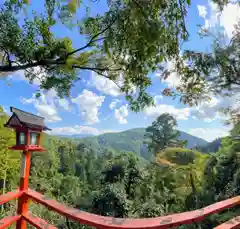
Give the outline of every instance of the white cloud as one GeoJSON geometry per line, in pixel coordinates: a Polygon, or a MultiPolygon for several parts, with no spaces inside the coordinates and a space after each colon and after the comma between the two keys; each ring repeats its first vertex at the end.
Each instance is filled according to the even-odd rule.
{"type": "MultiPolygon", "coordinates": [[[[37,77],[32,81],[33,85],[35,85],[39,86],[41,84],[41,80],[45,78],[46,76],[47,78],[46,72],[45,74],[44,70],[37,66],[38,67],[29,68],[28,71],[34,73],[37,77]]],[[[25,81],[29,82],[29,78],[28,80],[25,76],[24,70],[18,70],[20,71],[12,72],[11,72],[7,74],[9,79],[16,80],[25,81]]]]}
{"type": "MultiPolygon", "coordinates": [[[[226,5],[221,13],[219,11],[218,6],[211,1],[208,2],[209,11],[209,15],[204,17],[205,11],[201,9],[202,11],[199,10],[199,14],[201,16],[205,19],[205,23],[204,27],[207,29],[212,29],[219,26],[223,27],[226,35],[230,38],[232,37],[234,29],[234,26],[240,18],[240,5],[236,2],[238,1],[233,1],[229,3],[226,5]]],[[[200,6],[203,7],[205,6],[200,6]]]]}
{"type": "Polygon", "coordinates": [[[32,104],[39,113],[41,116],[45,117],[47,122],[54,122],[61,121],[61,119],[58,114],[58,109],[61,108],[67,111],[71,111],[71,107],[69,101],[65,98],[60,99],[57,95],[57,92],[53,89],[51,89],[47,91],[41,91],[41,96],[38,98],[36,98],[35,93],[33,94],[31,98],[25,98],[21,97],[20,100],[23,104],[32,104]]]}
{"type": "Polygon", "coordinates": [[[201,5],[197,5],[198,10],[199,14],[200,17],[205,18],[206,18],[207,13],[207,9],[206,6],[201,5]]]}
{"type": "Polygon", "coordinates": [[[163,96],[161,95],[155,95],[154,97],[154,101],[156,105],[159,101],[159,100],[163,100],[163,96]]]}
{"type": "Polygon", "coordinates": [[[66,135],[83,134],[88,134],[97,135],[101,132],[97,129],[92,127],[86,126],[80,126],[76,125],[74,126],[69,126],[53,128],[52,129],[49,133],[55,135],[66,135]]]}
{"type": "MultiPolygon", "coordinates": [[[[97,74],[93,72],[91,76],[91,85],[95,87],[98,91],[102,92],[107,95],[109,95],[115,97],[126,95],[121,90],[122,85],[123,87],[124,82],[124,78],[122,74],[119,74],[119,75],[115,81],[110,80],[103,76],[97,74]]],[[[131,87],[130,93],[135,94],[136,94],[137,90],[136,86],[130,84],[130,89],[131,87]]],[[[89,83],[84,83],[88,86],[89,86],[89,83]]]]}
{"type": "Polygon", "coordinates": [[[23,104],[30,104],[36,102],[36,98],[33,96],[33,97],[26,99],[28,98],[21,97],[20,100],[23,104]]]}
{"type": "Polygon", "coordinates": [[[219,111],[221,107],[222,108],[226,108],[231,107],[234,109],[238,107],[240,107],[240,102],[239,97],[240,99],[240,94],[238,93],[235,94],[235,95],[231,97],[217,98],[213,96],[211,101],[205,101],[201,103],[197,106],[196,107],[192,107],[190,111],[191,111],[191,116],[196,119],[200,119],[206,122],[210,122],[217,119],[222,120],[226,120],[228,117],[224,115],[219,111]]]}
{"type": "Polygon", "coordinates": [[[121,92],[119,87],[113,81],[106,78],[102,76],[95,73],[92,73],[91,80],[93,86],[97,88],[96,89],[106,94],[106,95],[110,95],[116,97],[122,95],[122,92],[121,92]]]}
{"type": "Polygon", "coordinates": [[[220,128],[193,128],[186,131],[187,130],[183,130],[185,131],[192,135],[199,137],[206,140],[210,142],[216,139],[217,138],[224,137],[228,135],[230,130],[230,128],[224,127],[220,128]]]}
{"type": "Polygon", "coordinates": [[[218,110],[219,110],[221,103],[222,102],[218,99],[214,97],[212,97],[211,101],[205,101],[199,104],[198,106],[194,107],[191,108],[191,114],[192,118],[202,120],[206,122],[210,122],[216,119],[222,118],[221,117],[221,115],[218,110]]]}
{"type": "Polygon", "coordinates": [[[181,81],[181,79],[179,75],[175,70],[174,72],[175,66],[175,62],[171,60],[170,59],[167,63],[166,61],[165,67],[169,72],[170,70],[170,74],[166,79],[162,79],[162,74],[160,73],[156,73],[155,75],[160,78],[162,82],[167,84],[169,88],[175,88],[180,85],[181,81]]]}
{"type": "MultiPolygon", "coordinates": [[[[201,15],[205,20],[205,28],[210,30],[219,29],[219,26],[223,28],[225,33],[229,39],[233,36],[234,26],[240,19],[240,5],[236,2],[240,1],[232,1],[225,6],[222,12],[219,11],[218,6],[211,1],[208,1],[208,14],[204,16],[205,15],[201,15]]],[[[212,96],[212,101],[209,103],[205,102],[196,107],[191,109],[192,118],[201,119],[207,122],[211,122],[212,120],[219,119],[227,119],[219,111],[220,108],[226,108],[230,106],[234,108],[235,107],[240,106],[240,103],[238,99],[240,95],[238,92],[232,97],[226,97],[219,99],[212,96]]],[[[204,11],[203,8],[200,10],[204,11]]],[[[200,11],[199,9],[199,14],[201,14],[200,11]]],[[[205,6],[200,6],[203,7],[205,6]]]]}
{"type": "Polygon", "coordinates": [[[76,125],[74,126],[68,126],[52,128],[52,130],[47,132],[50,134],[55,135],[67,135],[82,134],[86,134],[97,135],[105,133],[119,132],[118,131],[110,130],[99,130],[96,128],[88,126],[82,126],[76,125]]]}
{"type": "Polygon", "coordinates": [[[22,70],[18,70],[20,71],[12,72],[0,72],[0,78],[2,79],[6,79],[6,78],[10,79],[19,80],[26,80],[25,76],[24,75],[24,71],[22,70]]]}
{"type": "Polygon", "coordinates": [[[35,107],[37,111],[38,111],[40,116],[44,117],[46,120],[46,121],[50,122],[54,122],[61,121],[61,119],[58,115],[55,107],[51,106],[47,104],[36,104],[35,107]]]}
{"type": "Polygon", "coordinates": [[[155,118],[164,113],[168,113],[175,117],[178,120],[186,120],[189,118],[190,114],[190,109],[188,108],[175,108],[174,106],[165,104],[158,104],[154,107],[155,106],[145,108],[144,113],[147,116],[153,117],[155,118]]]}
{"type": "Polygon", "coordinates": [[[120,100],[116,99],[115,99],[109,104],[109,108],[112,110],[116,107],[117,103],[122,102],[120,100]]]}
{"type": "MultiPolygon", "coordinates": [[[[27,98],[21,97],[20,100],[23,104],[33,104],[33,105],[38,112],[39,115],[45,118],[47,122],[56,122],[61,121],[61,117],[59,116],[57,111],[57,107],[63,105],[65,99],[62,99],[61,103],[60,101],[59,103],[59,99],[55,90],[51,89],[51,90],[45,92],[38,98],[37,99],[34,93],[31,98],[27,98]]],[[[70,109],[69,106],[65,106],[64,110],[65,109],[70,109]]],[[[67,100],[66,104],[69,105],[67,100]]]]}
{"type": "Polygon", "coordinates": [[[224,9],[224,10],[221,16],[220,17],[220,24],[224,27],[226,32],[228,36],[228,37],[232,37],[232,33],[234,30],[234,26],[240,18],[240,5],[231,3],[229,3],[224,9]]]}
{"type": "Polygon", "coordinates": [[[126,118],[128,115],[128,105],[124,105],[122,106],[118,109],[115,109],[115,118],[117,119],[120,124],[127,124],[127,120],[126,118]]]}
{"type": "Polygon", "coordinates": [[[219,99],[213,96],[212,95],[212,100],[208,101],[204,101],[202,102],[197,106],[189,108],[188,107],[184,108],[177,108],[172,105],[164,104],[160,104],[160,101],[154,97],[155,102],[156,106],[148,107],[144,109],[144,113],[146,116],[153,117],[155,118],[164,113],[169,113],[174,116],[177,120],[186,120],[191,117],[192,118],[197,120],[201,120],[205,122],[212,122],[212,121],[217,119],[222,120],[228,118],[221,113],[220,113],[219,109],[222,108],[227,108],[229,105],[236,106],[237,103],[240,107],[239,101],[237,101],[237,96],[233,97],[228,97],[223,99],[219,99]]]}
{"type": "Polygon", "coordinates": [[[63,98],[64,99],[59,99],[58,101],[58,105],[64,109],[65,110],[70,110],[70,108],[71,110],[70,105],[68,100],[63,98]]]}
{"type": "Polygon", "coordinates": [[[39,115],[45,118],[46,122],[54,122],[61,121],[61,117],[58,114],[56,108],[53,104],[48,104],[43,102],[44,99],[41,100],[34,98],[34,95],[33,97],[28,99],[24,98],[20,98],[21,102],[24,104],[33,104],[33,105],[38,112],[38,116],[39,115]]]}
{"type": "Polygon", "coordinates": [[[172,105],[164,104],[160,104],[160,100],[156,99],[156,97],[154,97],[155,102],[156,106],[148,107],[144,109],[144,114],[149,117],[153,117],[155,118],[162,114],[163,113],[169,113],[174,116],[177,120],[187,120],[188,118],[192,118],[196,120],[201,120],[209,123],[215,120],[219,120],[223,121],[229,118],[222,113],[220,112],[220,108],[228,108],[229,106],[233,108],[234,109],[240,107],[240,97],[239,93],[236,93],[235,95],[231,97],[217,98],[212,95],[210,101],[204,101],[198,104],[199,105],[194,107],[188,108],[177,108],[172,105]]]}
{"type": "Polygon", "coordinates": [[[104,101],[105,97],[106,96],[99,96],[92,92],[87,90],[85,90],[75,98],[72,99],[72,102],[77,104],[80,110],[82,118],[83,118],[85,122],[89,124],[93,124],[99,122],[98,113],[98,112],[104,101]]]}

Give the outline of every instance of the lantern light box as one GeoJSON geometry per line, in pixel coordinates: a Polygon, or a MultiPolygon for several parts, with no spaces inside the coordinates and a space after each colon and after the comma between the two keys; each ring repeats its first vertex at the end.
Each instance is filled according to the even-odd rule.
{"type": "Polygon", "coordinates": [[[20,150],[41,151],[45,150],[40,146],[40,140],[42,131],[49,130],[51,130],[49,128],[45,126],[44,122],[44,118],[24,111],[18,109],[13,107],[10,107],[11,112],[13,113],[9,120],[8,121],[4,126],[6,127],[15,129],[16,133],[16,145],[12,147],[11,148],[11,149],[20,150]]]}

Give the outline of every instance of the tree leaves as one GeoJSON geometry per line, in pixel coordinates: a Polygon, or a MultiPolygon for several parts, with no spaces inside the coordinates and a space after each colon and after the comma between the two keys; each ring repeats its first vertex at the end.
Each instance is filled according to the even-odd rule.
{"type": "Polygon", "coordinates": [[[178,136],[179,132],[175,129],[177,125],[175,118],[167,113],[165,113],[157,117],[156,121],[153,122],[152,125],[146,128],[146,133],[145,135],[146,139],[146,143],[148,146],[149,150],[155,154],[155,155],[162,150],[168,146],[171,142],[173,140],[178,136]]]}
{"type": "MultiPolygon", "coordinates": [[[[178,74],[181,81],[177,88],[170,90],[169,88],[165,90],[169,96],[180,97],[180,101],[189,105],[195,105],[202,101],[209,100],[213,96],[227,97],[228,96],[234,96],[240,91],[240,80],[239,76],[240,68],[239,69],[240,63],[239,57],[240,51],[240,21],[238,21],[235,27],[232,39],[230,41],[226,41],[224,35],[219,33],[217,37],[212,37],[212,33],[206,32],[206,36],[213,38],[212,50],[209,52],[201,52],[190,50],[186,50],[181,57],[176,60],[177,64],[175,70],[178,74]]],[[[236,122],[237,118],[239,115],[239,108],[235,106],[229,110],[233,118],[231,121],[236,122]]],[[[224,4],[228,1],[217,1],[220,3],[224,4]]]]}
{"type": "MultiPolygon", "coordinates": [[[[80,70],[94,71],[113,80],[120,76],[124,77],[123,84],[120,89],[125,95],[131,106],[134,111],[139,111],[145,107],[153,104],[153,100],[146,90],[152,83],[148,73],[155,71],[160,67],[164,60],[178,56],[179,50],[179,41],[187,39],[188,34],[185,27],[184,19],[189,2],[182,0],[180,5],[174,0],[166,2],[152,1],[109,1],[109,9],[104,14],[93,16],[87,15],[79,20],[77,13],[77,9],[82,5],[80,0],[63,1],[53,0],[46,0],[45,5],[45,11],[41,14],[35,12],[30,16],[25,18],[21,26],[19,24],[18,12],[22,11],[22,6],[15,2],[8,0],[1,5],[0,14],[0,52],[6,53],[10,57],[8,63],[4,62],[0,66],[0,72],[5,72],[23,70],[27,71],[36,67],[41,67],[47,77],[41,83],[40,88],[48,90],[55,88],[59,95],[69,95],[71,88],[79,77],[76,77],[80,70]],[[88,41],[82,46],[78,44],[76,48],[72,46],[71,38],[57,39],[52,29],[53,25],[57,25],[60,20],[63,25],[79,29],[81,33],[79,40],[84,41],[88,37],[88,41]],[[130,89],[134,86],[137,89],[136,92],[130,89]],[[84,56],[87,52],[92,52],[89,56],[84,56]]],[[[38,77],[36,73],[32,72],[31,77],[27,77],[32,81],[38,77]]]]}

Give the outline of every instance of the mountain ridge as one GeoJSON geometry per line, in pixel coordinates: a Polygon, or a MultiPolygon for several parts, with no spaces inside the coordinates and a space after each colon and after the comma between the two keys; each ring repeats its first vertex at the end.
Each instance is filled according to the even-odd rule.
{"type": "MultiPolygon", "coordinates": [[[[113,132],[105,133],[97,135],[89,134],[81,134],[65,135],[64,134],[62,135],[60,134],[56,135],[54,135],[58,137],[69,138],[80,138],[97,137],[102,135],[111,134],[117,134],[131,131],[144,130],[144,132],[146,128],[133,128],[131,129],[130,129],[118,132],[113,132]]],[[[183,131],[179,131],[180,133],[184,133],[185,134],[193,137],[199,139],[207,144],[212,143],[207,141],[208,140],[203,139],[191,134],[186,133],[188,132],[183,131]]],[[[180,140],[182,140],[181,138],[180,140]]]]}
{"type": "MultiPolygon", "coordinates": [[[[78,144],[83,144],[93,149],[95,152],[100,153],[104,152],[106,149],[114,152],[129,151],[135,153],[140,156],[144,157],[146,159],[150,159],[151,155],[148,150],[147,146],[144,144],[144,140],[145,128],[135,128],[120,132],[110,133],[105,133],[100,135],[94,136],[90,136],[77,138],[73,137],[72,139],[78,144]]],[[[180,133],[179,140],[188,140],[187,148],[204,147],[209,143],[205,140],[191,135],[183,131],[179,131],[180,133]]],[[[68,138],[72,138],[69,135],[68,138]]]]}

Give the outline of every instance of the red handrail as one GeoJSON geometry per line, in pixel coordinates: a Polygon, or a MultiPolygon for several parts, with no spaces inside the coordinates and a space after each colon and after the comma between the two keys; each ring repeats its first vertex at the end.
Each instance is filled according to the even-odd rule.
{"type": "MultiPolygon", "coordinates": [[[[123,229],[162,229],[169,228],[201,221],[207,216],[211,214],[217,213],[225,209],[233,207],[240,204],[240,196],[239,196],[216,203],[198,210],[170,215],[152,218],[142,219],[120,218],[116,218],[96,215],[91,213],[85,212],[65,205],[58,202],[30,189],[25,191],[10,192],[1,196],[0,197],[0,204],[5,203],[15,198],[21,197],[23,194],[27,199],[31,199],[37,203],[41,204],[54,211],[58,213],[82,224],[86,224],[97,228],[112,229],[122,228],[123,229]]],[[[0,221],[0,229],[6,228],[6,227],[15,222],[21,218],[37,228],[42,229],[48,228],[51,229],[57,229],[38,217],[34,216],[28,212],[21,215],[7,217],[1,220],[0,221]]],[[[215,228],[217,229],[227,229],[240,228],[240,217],[237,217],[215,228]]]]}
{"type": "Polygon", "coordinates": [[[0,196],[0,205],[1,205],[15,199],[20,197],[21,196],[23,192],[21,192],[18,190],[16,191],[9,192],[6,194],[4,194],[0,196]]]}
{"type": "Polygon", "coordinates": [[[4,229],[8,227],[12,224],[18,221],[21,217],[21,215],[18,215],[14,216],[8,216],[0,220],[0,229],[4,229]]]}
{"type": "Polygon", "coordinates": [[[22,217],[29,223],[36,228],[41,229],[58,229],[54,226],[49,224],[45,221],[44,220],[33,215],[29,213],[26,213],[25,215],[24,213],[22,217]]]}
{"type": "Polygon", "coordinates": [[[75,221],[92,226],[97,228],[112,229],[120,228],[129,229],[149,228],[156,229],[171,228],[169,227],[179,226],[183,224],[190,224],[194,222],[198,222],[203,220],[207,216],[221,211],[225,209],[233,207],[240,204],[240,196],[239,196],[216,203],[198,210],[176,214],[158,217],[153,218],[141,219],[117,218],[101,216],[78,210],[60,203],[52,199],[50,199],[39,193],[29,189],[26,193],[28,196],[30,198],[38,203],[42,204],[50,209],[75,221]]]}
{"type": "Polygon", "coordinates": [[[238,216],[234,218],[214,228],[215,229],[235,229],[240,228],[240,216],[238,216]]]}

